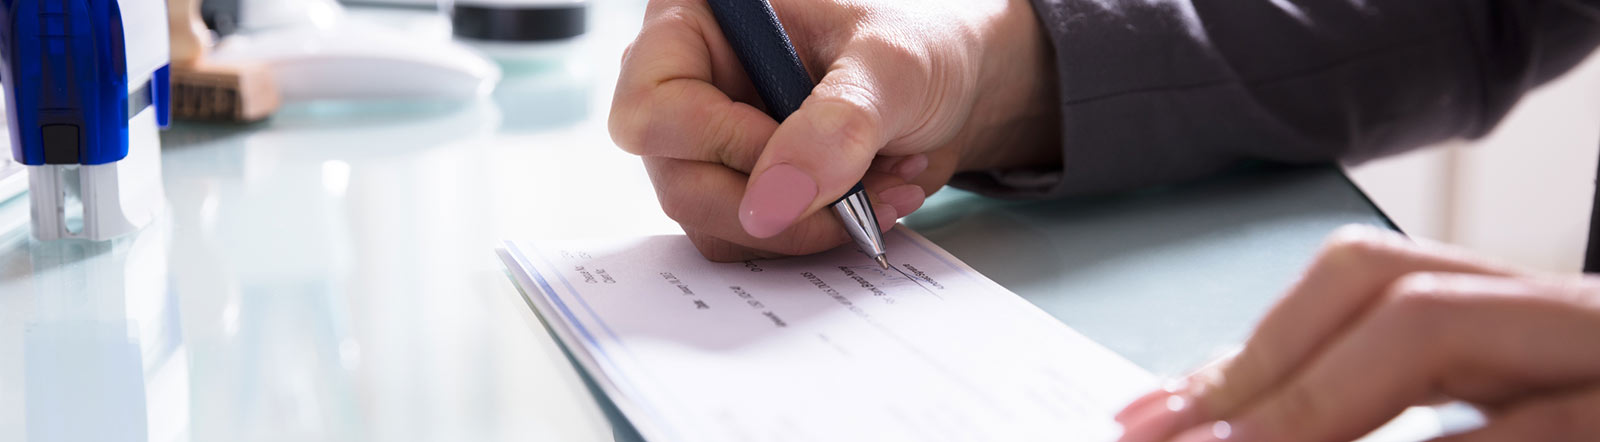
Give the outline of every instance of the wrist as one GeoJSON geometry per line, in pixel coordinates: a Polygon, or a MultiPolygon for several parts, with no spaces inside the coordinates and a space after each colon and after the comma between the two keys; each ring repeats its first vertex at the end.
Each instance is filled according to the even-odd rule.
{"type": "Polygon", "coordinates": [[[1052,45],[1029,0],[1007,0],[1004,8],[990,19],[980,34],[979,96],[974,104],[969,129],[964,131],[958,171],[1059,167],[1061,160],[1060,108],[1058,89],[1058,75],[1052,45]]]}

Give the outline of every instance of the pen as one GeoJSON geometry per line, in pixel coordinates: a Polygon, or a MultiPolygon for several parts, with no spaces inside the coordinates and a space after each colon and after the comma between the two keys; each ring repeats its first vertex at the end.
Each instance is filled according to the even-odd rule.
{"type": "MultiPolygon", "coordinates": [[[[767,113],[780,123],[799,108],[814,87],[812,81],[768,0],[707,0],[719,25],[767,108],[767,113]]],[[[863,185],[859,182],[830,206],[842,222],[846,231],[862,251],[870,255],[885,269],[889,268],[877,219],[863,185]]]]}

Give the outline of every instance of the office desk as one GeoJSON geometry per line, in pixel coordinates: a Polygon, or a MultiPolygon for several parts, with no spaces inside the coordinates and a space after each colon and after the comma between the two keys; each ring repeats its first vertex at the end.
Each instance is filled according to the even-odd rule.
{"type": "Polygon", "coordinates": [[[943,195],[903,221],[989,277],[1081,332],[1157,374],[1175,377],[1233,348],[1308,263],[1326,235],[1343,224],[1392,225],[1341,172],[1331,166],[1247,172],[1164,189],[1107,197],[1047,202],[1000,201],[962,193],[943,195]]]}
{"type": "MultiPolygon", "coordinates": [[[[679,231],[660,211],[639,161],[611,145],[604,126],[619,53],[640,22],[637,2],[596,2],[596,32],[557,57],[516,62],[492,99],[469,103],[329,103],[293,105],[268,122],[244,127],[181,124],[163,134],[163,168],[169,212],[158,224],[119,241],[40,243],[27,238],[25,199],[0,204],[0,441],[354,441],[599,441],[614,437],[606,415],[509,283],[491,249],[499,239],[661,234],[679,231]]],[[[907,222],[978,269],[1157,374],[1175,374],[1238,340],[1330,229],[1348,222],[1383,223],[1381,216],[1331,167],[1227,177],[1169,191],[1039,204],[994,201],[944,191],[907,222]]]]}

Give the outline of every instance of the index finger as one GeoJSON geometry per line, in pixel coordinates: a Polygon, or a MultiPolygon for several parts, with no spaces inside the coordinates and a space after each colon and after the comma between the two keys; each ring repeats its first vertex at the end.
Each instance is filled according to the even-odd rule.
{"type": "Polygon", "coordinates": [[[1154,392],[1122,412],[1117,419],[1127,427],[1122,442],[1148,442],[1162,440],[1193,425],[1231,415],[1296,372],[1380,300],[1386,287],[1405,274],[1424,271],[1508,275],[1517,271],[1473,257],[1458,250],[1417,243],[1399,234],[1366,226],[1345,226],[1332,235],[1307,271],[1259,323],[1242,350],[1233,359],[1196,374],[1171,392],[1154,392]]]}
{"type": "Polygon", "coordinates": [[[1587,385],[1600,379],[1600,352],[1587,351],[1589,343],[1600,341],[1600,301],[1592,284],[1466,274],[1414,273],[1398,280],[1386,291],[1380,304],[1314,358],[1305,368],[1221,424],[1203,425],[1176,439],[1185,442],[1227,439],[1240,442],[1290,440],[1325,441],[1354,439],[1370,431],[1408,407],[1438,394],[1482,405],[1502,405],[1534,393],[1587,385]]]}
{"type": "Polygon", "coordinates": [[[1385,289],[1403,275],[1418,272],[1440,272],[1497,275],[1514,275],[1522,272],[1477,257],[1457,249],[1417,242],[1394,232],[1367,226],[1344,227],[1334,233],[1309,270],[1267,314],[1254,331],[1242,351],[1231,361],[1220,366],[1215,376],[1203,376],[1194,387],[1205,391],[1199,400],[1218,415],[1230,413],[1262,391],[1282,380],[1335,338],[1381,299],[1385,289]]]}
{"type": "Polygon", "coordinates": [[[704,2],[691,0],[658,0],[650,2],[645,22],[636,40],[626,53],[614,96],[608,123],[613,140],[625,151],[638,155],[720,163],[747,173],[755,162],[761,147],[777,128],[777,123],[756,107],[738,100],[754,96],[748,82],[704,2]]]}

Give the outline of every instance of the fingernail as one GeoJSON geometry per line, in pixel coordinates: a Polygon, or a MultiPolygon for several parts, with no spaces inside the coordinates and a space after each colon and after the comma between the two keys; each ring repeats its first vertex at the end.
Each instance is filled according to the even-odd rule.
{"type": "Polygon", "coordinates": [[[894,166],[894,174],[905,180],[909,181],[913,180],[927,169],[929,165],[929,160],[927,156],[922,154],[917,154],[906,158],[894,166]]]}
{"type": "Polygon", "coordinates": [[[1114,420],[1120,423],[1124,423],[1132,417],[1145,416],[1158,409],[1163,405],[1159,400],[1163,400],[1171,393],[1161,390],[1156,390],[1145,394],[1134,400],[1127,405],[1114,416],[1114,420]]]}
{"type": "Polygon", "coordinates": [[[925,193],[919,185],[907,184],[884,190],[878,194],[878,202],[892,206],[898,214],[902,215],[912,213],[922,205],[926,197],[925,193]]]}
{"type": "Polygon", "coordinates": [[[1208,424],[1204,424],[1188,430],[1173,439],[1173,442],[1219,442],[1223,441],[1234,442],[1239,442],[1247,440],[1236,432],[1232,425],[1226,421],[1215,421],[1208,424]]]}
{"type": "Polygon", "coordinates": [[[786,229],[813,203],[818,191],[815,180],[795,166],[788,164],[779,164],[769,168],[751,184],[741,203],[739,215],[741,224],[750,235],[759,238],[767,238],[777,235],[786,229]]]}
{"type": "Polygon", "coordinates": [[[1119,442],[1155,442],[1165,440],[1170,436],[1205,420],[1196,403],[1190,395],[1181,393],[1177,394],[1167,394],[1164,399],[1153,401],[1149,404],[1142,415],[1131,413],[1123,423],[1125,432],[1119,442]]]}
{"type": "Polygon", "coordinates": [[[1165,382],[1162,387],[1147,393],[1133,400],[1121,411],[1116,414],[1114,418],[1117,422],[1123,422],[1134,416],[1146,415],[1166,406],[1164,402],[1167,396],[1187,391],[1187,378],[1179,378],[1165,382]]]}
{"type": "Polygon", "coordinates": [[[898,211],[892,206],[882,203],[873,205],[874,214],[879,224],[880,232],[886,232],[892,228],[897,222],[899,217],[898,211]]]}

